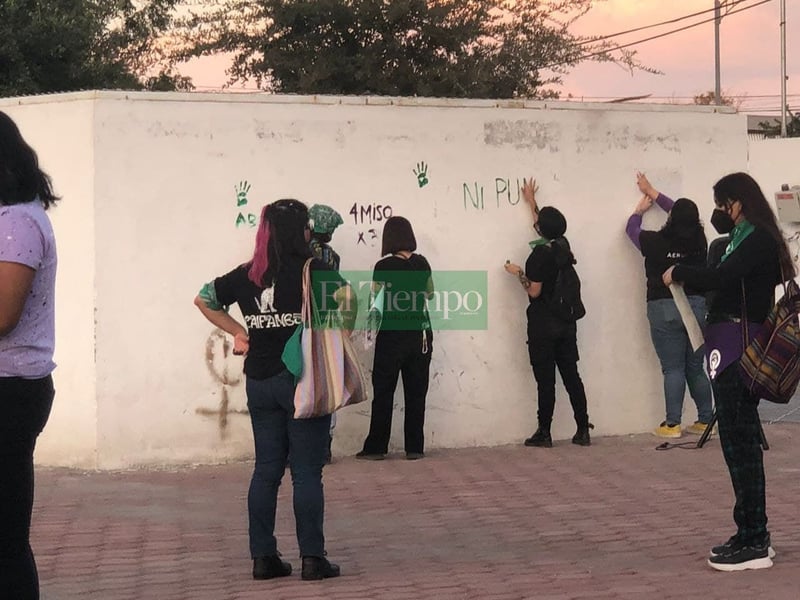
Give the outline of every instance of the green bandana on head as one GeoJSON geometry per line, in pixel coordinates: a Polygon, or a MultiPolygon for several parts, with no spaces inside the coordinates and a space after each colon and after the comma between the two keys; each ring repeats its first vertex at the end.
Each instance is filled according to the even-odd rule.
{"type": "Polygon", "coordinates": [[[332,234],[337,227],[343,223],[342,217],[336,210],[328,206],[316,204],[309,208],[309,217],[313,224],[313,230],[315,233],[328,234],[332,234]]]}

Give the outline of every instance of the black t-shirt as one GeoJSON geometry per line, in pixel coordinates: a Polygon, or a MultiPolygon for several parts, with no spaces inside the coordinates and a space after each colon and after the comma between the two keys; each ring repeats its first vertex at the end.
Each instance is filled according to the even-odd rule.
{"type": "MultiPolygon", "coordinates": [[[[530,344],[537,345],[559,337],[575,335],[576,329],[576,324],[563,321],[555,317],[548,306],[548,301],[552,297],[558,272],[558,264],[556,258],[556,254],[550,244],[535,246],[526,261],[525,268],[525,275],[531,282],[538,282],[542,284],[542,290],[538,297],[534,298],[529,296],[529,304],[526,311],[527,319],[527,330],[530,344]]],[[[532,345],[528,350],[535,350],[532,345]]]]}
{"type": "Polygon", "coordinates": [[[530,309],[536,310],[535,307],[543,307],[545,303],[545,299],[551,297],[558,271],[553,251],[549,245],[539,245],[534,247],[527,260],[525,266],[525,275],[530,281],[542,283],[542,290],[539,296],[535,298],[529,296],[530,309]]]}
{"type": "MultiPolygon", "coordinates": [[[[286,368],[281,359],[285,344],[301,322],[302,298],[302,273],[306,258],[301,256],[286,257],[271,287],[256,286],[248,277],[248,265],[242,265],[214,280],[216,295],[220,303],[227,306],[237,303],[243,315],[249,338],[249,351],[245,359],[244,371],[247,376],[256,379],[266,379],[279,373],[286,368]]],[[[317,282],[320,272],[327,271],[340,283],[339,275],[316,258],[311,265],[313,286],[318,304],[320,300],[317,282]]]]}
{"type": "MultiPolygon", "coordinates": [[[[647,282],[647,301],[662,299],[671,299],[672,295],[668,288],[663,282],[662,275],[669,267],[679,263],[684,265],[701,267],[706,265],[707,248],[705,237],[690,242],[679,240],[665,236],[663,232],[642,230],[640,234],[639,241],[642,254],[645,258],[645,270],[647,282]]],[[[695,295],[701,296],[703,292],[691,285],[685,285],[685,293],[690,296],[695,295]]]]}
{"type": "Polygon", "coordinates": [[[764,321],[774,305],[775,288],[780,282],[780,267],[777,243],[767,231],[757,227],[739,245],[729,256],[716,267],[694,267],[678,264],[673,271],[673,278],[704,291],[717,290],[708,307],[708,316],[709,322],[742,317],[742,280],[744,284],[748,321],[760,323],[764,321]]]}
{"type": "Polygon", "coordinates": [[[433,291],[431,280],[431,268],[426,258],[418,254],[413,254],[407,259],[393,255],[382,259],[375,264],[372,281],[384,285],[384,308],[380,328],[381,332],[388,331],[418,331],[430,328],[430,320],[426,306],[426,300],[428,293],[433,291]]]}

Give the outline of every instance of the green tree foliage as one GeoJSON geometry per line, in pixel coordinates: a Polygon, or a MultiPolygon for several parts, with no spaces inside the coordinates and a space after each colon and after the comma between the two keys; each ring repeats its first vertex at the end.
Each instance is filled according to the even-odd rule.
{"type": "MultiPolygon", "coordinates": [[[[780,137],[781,131],[781,120],[777,118],[768,121],[760,122],[759,126],[763,131],[766,137],[771,138],[780,137]]],[[[787,110],[787,137],[800,137],[800,115],[787,110]]]]}
{"type": "Polygon", "coordinates": [[[188,88],[190,84],[187,79],[174,74],[166,67],[158,68],[165,63],[163,51],[157,44],[158,36],[169,27],[177,0],[141,0],[135,3],[130,0],[0,0],[0,96],[8,96],[102,88],[141,89],[151,87],[161,89],[188,88]]]}
{"type": "Polygon", "coordinates": [[[542,97],[557,95],[551,86],[559,84],[566,70],[584,60],[603,60],[653,72],[637,62],[634,52],[616,51],[610,42],[572,34],[569,28],[592,7],[593,0],[219,0],[213,9],[198,10],[182,23],[185,47],[175,56],[180,59],[223,52],[234,55],[229,73],[231,82],[255,80],[262,89],[291,93],[358,94],[487,98],[542,97]]]}

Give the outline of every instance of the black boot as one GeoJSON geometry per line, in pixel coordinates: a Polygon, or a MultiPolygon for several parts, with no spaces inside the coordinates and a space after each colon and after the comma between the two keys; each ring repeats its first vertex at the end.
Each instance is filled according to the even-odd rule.
{"type": "Polygon", "coordinates": [[[304,556],[302,559],[302,567],[301,578],[304,580],[318,580],[337,577],[340,575],[340,569],[338,565],[330,563],[325,557],[304,556]]]}
{"type": "Polygon", "coordinates": [[[289,576],[292,572],[292,568],[290,564],[281,560],[277,554],[273,556],[253,558],[253,579],[262,580],[280,577],[289,576]]]}
{"type": "Polygon", "coordinates": [[[579,426],[575,435],[573,436],[572,441],[573,444],[584,446],[590,446],[591,444],[590,434],[589,431],[594,428],[593,424],[589,423],[585,426],[579,426]]]}
{"type": "Polygon", "coordinates": [[[327,451],[326,455],[325,464],[331,464],[332,462],[332,437],[330,434],[328,444],[327,451]]]}
{"type": "Polygon", "coordinates": [[[534,434],[523,442],[525,446],[534,447],[540,447],[551,448],[553,445],[551,435],[549,429],[539,426],[534,434]]]}

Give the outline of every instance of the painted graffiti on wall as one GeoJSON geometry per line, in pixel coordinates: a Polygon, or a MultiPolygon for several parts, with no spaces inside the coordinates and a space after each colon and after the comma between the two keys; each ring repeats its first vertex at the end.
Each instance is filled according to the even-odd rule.
{"type": "Polygon", "coordinates": [[[463,182],[462,187],[463,204],[466,211],[475,210],[482,211],[493,205],[496,209],[506,205],[513,206],[518,204],[522,198],[521,190],[523,178],[511,178],[495,177],[493,184],[487,185],[477,181],[469,182],[463,182]]]}
{"type": "Polygon", "coordinates": [[[235,220],[235,225],[238,229],[243,226],[255,227],[257,224],[257,216],[251,212],[247,212],[245,208],[249,201],[247,195],[252,187],[247,180],[238,182],[234,187],[236,195],[236,205],[238,213],[235,220]]]}
{"type": "Polygon", "coordinates": [[[378,225],[392,216],[393,212],[391,205],[354,203],[348,213],[353,217],[354,223],[358,229],[356,245],[366,245],[371,247],[375,247],[380,237],[378,225]]]}
{"type": "Polygon", "coordinates": [[[219,404],[217,408],[198,407],[195,412],[200,415],[217,417],[220,438],[224,439],[227,435],[228,417],[231,414],[249,415],[246,408],[231,407],[231,392],[242,384],[243,378],[240,358],[234,358],[233,351],[233,346],[229,336],[220,329],[215,329],[208,336],[205,346],[205,360],[207,369],[216,383],[220,385],[219,392],[219,404]]]}
{"type": "Polygon", "coordinates": [[[425,187],[429,182],[427,172],[428,174],[428,165],[424,162],[419,162],[413,170],[414,175],[417,177],[417,181],[419,188],[425,187]]]}

